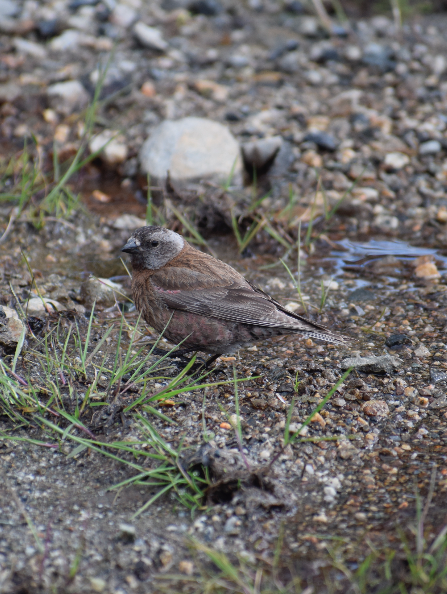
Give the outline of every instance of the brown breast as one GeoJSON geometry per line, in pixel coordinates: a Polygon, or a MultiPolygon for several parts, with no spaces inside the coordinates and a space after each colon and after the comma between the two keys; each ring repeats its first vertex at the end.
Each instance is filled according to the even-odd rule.
{"type": "Polygon", "coordinates": [[[141,313],[148,324],[155,327],[155,318],[157,318],[157,310],[163,309],[163,305],[157,297],[154,290],[151,280],[151,276],[156,271],[148,270],[138,270],[133,271],[132,282],[132,292],[136,308],[141,313]]]}

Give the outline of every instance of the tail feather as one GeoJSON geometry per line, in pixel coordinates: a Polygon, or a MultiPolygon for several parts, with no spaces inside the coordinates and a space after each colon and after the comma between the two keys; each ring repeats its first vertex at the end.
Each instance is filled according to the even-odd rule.
{"type": "Polygon", "coordinates": [[[297,330],[297,333],[302,333],[307,338],[313,338],[327,342],[335,344],[343,345],[347,345],[349,338],[339,334],[335,334],[330,332],[326,333],[317,332],[309,331],[297,330]]]}
{"type": "MultiPolygon", "coordinates": [[[[351,339],[342,335],[333,332],[327,328],[287,309],[280,303],[254,284],[248,281],[248,283],[254,291],[261,294],[265,298],[276,306],[277,310],[281,312],[287,316],[284,321],[288,318],[291,322],[285,323],[283,327],[296,332],[301,333],[310,338],[314,338],[336,344],[346,345],[351,339]]],[[[282,326],[282,321],[277,325],[282,326]]]]}

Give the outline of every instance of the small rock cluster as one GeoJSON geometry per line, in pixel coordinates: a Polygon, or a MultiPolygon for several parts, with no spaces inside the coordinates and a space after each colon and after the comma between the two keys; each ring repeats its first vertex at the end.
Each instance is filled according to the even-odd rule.
{"type": "Polygon", "coordinates": [[[0,75],[1,135],[16,142],[33,133],[44,153],[53,150],[54,139],[61,155],[77,149],[84,132],[84,111],[92,100],[96,83],[101,80],[100,100],[106,100],[103,122],[96,127],[89,146],[93,154],[100,150],[106,166],[120,172],[136,192],[136,174],[153,177],[155,186],[169,174],[173,181],[190,182],[203,179],[221,184],[229,181],[236,187],[253,180],[253,171],[268,173],[276,193],[263,205],[270,211],[283,208],[292,190],[302,203],[312,202],[316,185],[316,170],[320,170],[327,202],[333,206],[345,195],[339,214],[347,216],[347,233],[407,234],[415,239],[432,235],[425,227],[435,225],[434,240],[446,243],[447,136],[447,67],[444,16],[426,23],[404,24],[400,32],[389,18],[381,16],[336,28],[331,37],[316,17],[294,10],[288,3],[264,1],[252,6],[226,0],[218,2],[149,2],[123,0],[114,2],[5,3],[0,29],[3,57],[0,75]]]}

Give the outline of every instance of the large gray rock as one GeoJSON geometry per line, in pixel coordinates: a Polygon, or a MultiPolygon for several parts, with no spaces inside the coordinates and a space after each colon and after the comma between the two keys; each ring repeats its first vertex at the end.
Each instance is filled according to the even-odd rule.
{"type": "Polygon", "coordinates": [[[165,121],[157,127],[143,145],[140,154],[141,169],[153,179],[161,181],[166,180],[168,172],[172,181],[182,184],[205,179],[220,183],[226,183],[232,172],[231,185],[242,185],[242,162],[238,143],[227,128],[219,123],[207,119],[194,117],[188,117],[175,121],[165,121]]]}

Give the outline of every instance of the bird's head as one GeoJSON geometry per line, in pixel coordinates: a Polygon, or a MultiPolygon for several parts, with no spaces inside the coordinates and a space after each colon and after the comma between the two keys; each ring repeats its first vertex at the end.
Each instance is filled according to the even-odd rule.
{"type": "Polygon", "coordinates": [[[175,232],[159,226],[145,226],[134,231],[121,251],[131,254],[131,260],[133,268],[140,268],[152,270],[160,269],[179,254],[185,245],[185,241],[180,235],[175,232]]]}

